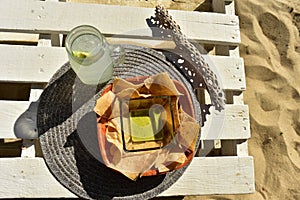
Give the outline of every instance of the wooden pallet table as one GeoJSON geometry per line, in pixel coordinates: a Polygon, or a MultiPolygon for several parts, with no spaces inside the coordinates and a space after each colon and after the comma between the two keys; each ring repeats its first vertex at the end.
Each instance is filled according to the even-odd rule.
{"type": "MultiPolygon", "coordinates": [[[[66,51],[63,45],[63,39],[70,29],[81,24],[89,24],[95,26],[105,34],[111,43],[128,43],[142,45],[154,48],[172,48],[171,42],[153,39],[151,31],[144,20],[154,14],[154,9],[122,6],[116,6],[30,0],[25,1],[13,0],[2,0],[0,8],[0,51],[1,63],[0,84],[1,90],[0,111],[0,150],[6,150],[7,154],[0,153],[0,198],[27,197],[52,197],[56,198],[65,197],[76,197],[73,193],[63,187],[50,173],[38,149],[39,140],[25,140],[14,142],[16,150],[12,150],[11,141],[15,141],[14,126],[17,119],[33,102],[37,101],[45,85],[56,71],[68,60],[66,51]],[[25,93],[25,99],[14,98],[11,94],[21,92],[25,93]],[[8,86],[12,89],[2,89],[8,86]]],[[[246,88],[243,59],[239,57],[239,51],[238,46],[240,42],[239,21],[234,12],[234,1],[222,0],[212,0],[214,12],[169,11],[187,36],[202,45],[207,45],[213,48],[215,53],[203,55],[213,62],[227,95],[227,103],[223,114],[211,109],[206,121],[202,130],[200,152],[180,179],[160,196],[223,194],[241,194],[254,192],[254,173],[253,158],[248,155],[247,141],[250,137],[250,127],[248,106],[243,103],[243,92],[246,88]],[[222,118],[223,122],[218,130],[213,129],[214,123],[211,116],[222,118]]],[[[209,98],[202,98],[201,104],[209,104],[209,98]]],[[[207,91],[199,91],[202,96],[207,96],[207,91]]]]}

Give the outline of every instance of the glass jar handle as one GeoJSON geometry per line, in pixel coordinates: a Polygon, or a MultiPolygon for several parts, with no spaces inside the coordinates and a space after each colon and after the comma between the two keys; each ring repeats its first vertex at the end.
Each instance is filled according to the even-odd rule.
{"type": "Polygon", "coordinates": [[[118,65],[123,63],[125,60],[125,50],[122,46],[118,45],[109,45],[109,47],[111,55],[118,55],[118,57],[117,58],[113,58],[114,65],[118,65]]]}

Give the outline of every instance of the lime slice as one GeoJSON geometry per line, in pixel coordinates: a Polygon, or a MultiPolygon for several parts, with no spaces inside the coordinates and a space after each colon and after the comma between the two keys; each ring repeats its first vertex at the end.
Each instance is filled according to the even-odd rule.
{"type": "Polygon", "coordinates": [[[154,119],[150,119],[154,117],[149,116],[149,109],[143,109],[139,110],[134,110],[130,112],[131,114],[130,119],[131,131],[132,141],[135,142],[142,142],[153,141],[162,140],[163,138],[163,134],[161,130],[160,129],[158,133],[153,129],[157,129],[159,123],[160,117],[161,114],[155,114],[154,119]]]}
{"type": "Polygon", "coordinates": [[[91,57],[91,54],[88,52],[76,51],[74,51],[72,52],[74,56],[80,58],[84,58],[91,57]]]}

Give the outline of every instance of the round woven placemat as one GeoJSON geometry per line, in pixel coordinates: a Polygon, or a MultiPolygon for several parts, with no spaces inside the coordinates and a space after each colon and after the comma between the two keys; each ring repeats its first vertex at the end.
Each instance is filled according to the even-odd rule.
{"type": "MultiPolygon", "coordinates": [[[[101,160],[97,138],[96,116],[93,112],[94,105],[102,90],[107,85],[93,86],[89,86],[84,84],[78,79],[68,62],[57,71],[48,84],[41,96],[39,102],[37,123],[41,146],[46,163],[50,171],[59,182],[72,192],[82,198],[103,199],[148,199],[156,196],[168,188],[179,179],[185,170],[187,166],[178,170],[162,175],[141,178],[136,181],[133,181],[122,175],[106,167],[101,160]]],[[[200,107],[193,90],[189,83],[170,63],[166,61],[163,55],[151,49],[133,46],[124,46],[126,54],[124,63],[114,68],[114,76],[125,78],[139,76],[149,76],[163,72],[168,72],[171,78],[179,81],[186,87],[190,94],[194,108],[196,119],[201,124],[201,112],[200,107]]],[[[196,147],[198,148],[200,137],[199,133],[196,147]]]]}

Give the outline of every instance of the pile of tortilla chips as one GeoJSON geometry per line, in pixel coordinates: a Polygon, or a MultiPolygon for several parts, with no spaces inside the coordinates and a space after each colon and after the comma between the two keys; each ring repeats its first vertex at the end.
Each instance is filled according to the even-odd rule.
{"type": "Polygon", "coordinates": [[[112,85],[106,88],[102,95],[98,100],[94,109],[98,116],[97,120],[98,128],[98,139],[102,157],[105,164],[109,167],[123,174],[133,180],[143,176],[150,176],[164,173],[181,168],[190,162],[193,157],[197,138],[200,130],[200,126],[193,117],[187,114],[184,110],[193,110],[191,103],[187,104],[189,97],[188,92],[180,93],[177,89],[179,85],[182,87],[181,83],[172,81],[167,73],[162,73],[148,77],[136,77],[129,80],[119,79],[115,79],[112,85]],[[130,128],[126,127],[122,122],[129,120],[128,113],[130,112],[129,105],[130,99],[146,99],[161,96],[167,96],[171,99],[170,104],[162,104],[162,107],[167,110],[170,109],[172,116],[167,114],[165,120],[166,126],[168,130],[163,135],[163,140],[141,141],[134,141],[130,132],[130,128]],[[135,152],[126,151],[125,144],[140,150],[135,152]],[[152,149],[150,147],[160,147],[152,149]],[[142,150],[150,148],[152,150],[142,150]],[[180,99],[186,99],[182,102],[180,99]]]}

